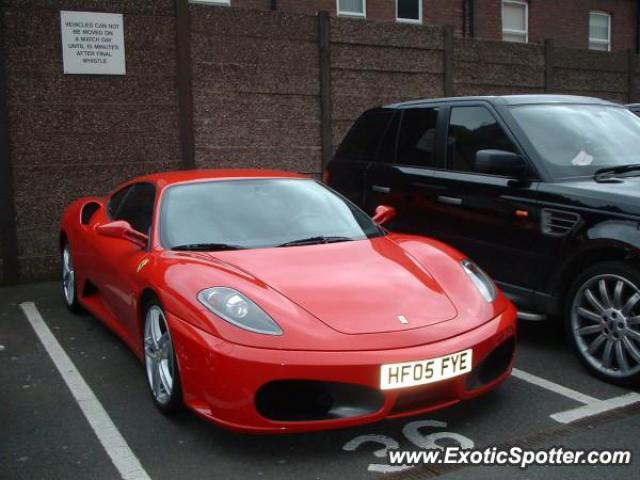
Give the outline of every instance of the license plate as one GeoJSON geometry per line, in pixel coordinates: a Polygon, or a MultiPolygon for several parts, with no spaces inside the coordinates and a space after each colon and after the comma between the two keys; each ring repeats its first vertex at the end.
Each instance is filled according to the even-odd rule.
{"type": "Polygon", "coordinates": [[[431,359],[404,363],[386,364],[381,366],[381,373],[380,388],[384,390],[408,387],[432,383],[448,379],[470,372],[472,368],[472,348],[456,353],[431,359]]]}

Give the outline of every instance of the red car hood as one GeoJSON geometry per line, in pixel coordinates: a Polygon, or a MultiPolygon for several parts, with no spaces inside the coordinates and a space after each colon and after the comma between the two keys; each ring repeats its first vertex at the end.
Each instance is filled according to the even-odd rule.
{"type": "Polygon", "coordinates": [[[261,280],[335,330],[347,334],[361,334],[389,332],[419,328],[453,319],[458,315],[456,309],[439,284],[429,272],[394,242],[382,237],[377,239],[316,245],[223,252],[217,252],[211,255],[222,261],[227,262],[261,280]]]}

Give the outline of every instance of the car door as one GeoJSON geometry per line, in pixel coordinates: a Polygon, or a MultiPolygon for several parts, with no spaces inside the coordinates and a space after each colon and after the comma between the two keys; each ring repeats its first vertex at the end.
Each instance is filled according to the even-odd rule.
{"type": "Polygon", "coordinates": [[[386,139],[388,155],[370,166],[367,172],[367,183],[366,187],[368,210],[372,211],[378,205],[383,204],[395,207],[398,216],[388,225],[393,230],[429,234],[428,212],[434,199],[433,177],[434,172],[444,167],[441,144],[442,116],[443,107],[436,105],[409,108],[401,111],[399,132],[393,131],[393,135],[386,139]]]}
{"type": "MultiPolygon", "coordinates": [[[[133,335],[137,327],[135,311],[136,303],[137,286],[136,278],[138,266],[144,257],[149,255],[148,249],[143,249],[124,239],[107,237],[98,235],[96,247],[96,263],[100,272],[98,288],[102,295],[105,306],[129,334],[133,335]]],[[[118,220],[125,220],[137,231],[149,235],[151,230],[155,201],[155,185],[148,183],[138,183],[127,187],[126,191],[116,193],[109,204],[108,211],[109,219],[113,221],[118,220]],[[121,194],[121,199],[116,198],[117,194],[121,194]]]]}
{"type": "Polygon", "coordinates": [[[365,183],[366,173],[371,163],[376,161],[380,154],[381,141],[385,136],[390,127],[390,123],[396,114],[396,110],[384,108],[377,108],[366,112],[357,120],[344,139],[328,167],[325,182],[353,202],[362,207],[365,201],[365,183]]]}
{"type": "Polygon", "coordinates": [[[518,179],[503,175],[479,172],[475,163],[477,151],[491,149],[523,154],[514,139],[491,105],[482,104],[455,104],[447,110],[448,125],[446,131],[446,169],[436,172],[434,181],[436,201],[430,213],[430,230],[433,235],[458,248],[474,260],[502,285],[513,297],[526,296],[535,285],[538,258],[533,247],[540,233],[538,208],[535,204],[537,193],[536,175],[529,162],[525,176],[518,179]]]}

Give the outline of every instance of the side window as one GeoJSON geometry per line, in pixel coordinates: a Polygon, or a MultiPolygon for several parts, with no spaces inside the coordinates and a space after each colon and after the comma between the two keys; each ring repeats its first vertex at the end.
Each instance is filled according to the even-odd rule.
{"type": "Polygon", "coordinates": [[[136,230],[142,233],[149,234],[152,222],[155,199],[155,188],[152,184],[144,183],[134,184],[132,192],[125,198],[117,212],[115,220],[126,220],[136,230]]]}
{"type": "Polygon", "coordinates": [[[516,152],[515,148],[493,115],[486,107],[453,107],[451,112],[447,144],[447,165],[450,170],[471,172],[475,172],[475,157],[478,150],[490,149],[516,152]]]}
{"type": "Polygon", "coordinates": [[[378,150],[378,152],[375,161],[385,163],[394,163],[395,159],[398,130],[401,115],[397,111],[393,116],[387,127],[378,150]]]}
{"type": "Polygon", "coordinates": [[[107,212],[109,217],[113,220],[115,219],[115,216],[122,202],[126,196],[129,191],[131,190],[132,186],[128,186],[120,190],[112,195],[108,203],[107,212]]]}
{"type": "Polygon", "coordinates": [[[383,136],[394,112],[391,110],[375,111],[368,112],[362,115],[351,129],[342,143],[336,155],[336,160],[361,161],[374,161],[383,136]]]}
{"type": "Polygon", "coordinates": [[[437,167],[438,162],[434,152],[436,141],[436,134],[438,118],[440,110],[439,108],[415,108],[406,110],[403,115],[400,135],[398,144],[397,163],[408,165],[431,167],[437,167]]]}

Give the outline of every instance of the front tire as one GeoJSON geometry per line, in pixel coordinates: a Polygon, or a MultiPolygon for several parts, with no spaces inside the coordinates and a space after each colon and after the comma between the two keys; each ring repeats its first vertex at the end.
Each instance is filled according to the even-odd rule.
{"type": "Polygon", "coordinates": [[[62,273],[62,287],[65,303],[68,309],[73,313],[82,313],[82,308],[78,302],[77,289],[77,282],[75,269],[69,243],[65,242],[63,246],[61,255],[62,273]]]}
{"type": "Polygon", "coordinates": [[[610,383],[626,386],[634,386],[640,384],[640,269],[623,262],[616,261],[600,263],[588,269],[576,279],[569,292],[567,301],[566,324],[569,336],[581,361],[593,375],[610,383]]]}
{"type": "Polygon", "coordinates": [[[163,308],[157,301],[152,301],[147,306],[145,310],[144,337],[145,368],[147,380],[154,403],[163,414],[170,414],[176,412],[181,405],[182,399],[180,378],[171,335],[163,308]]]}

